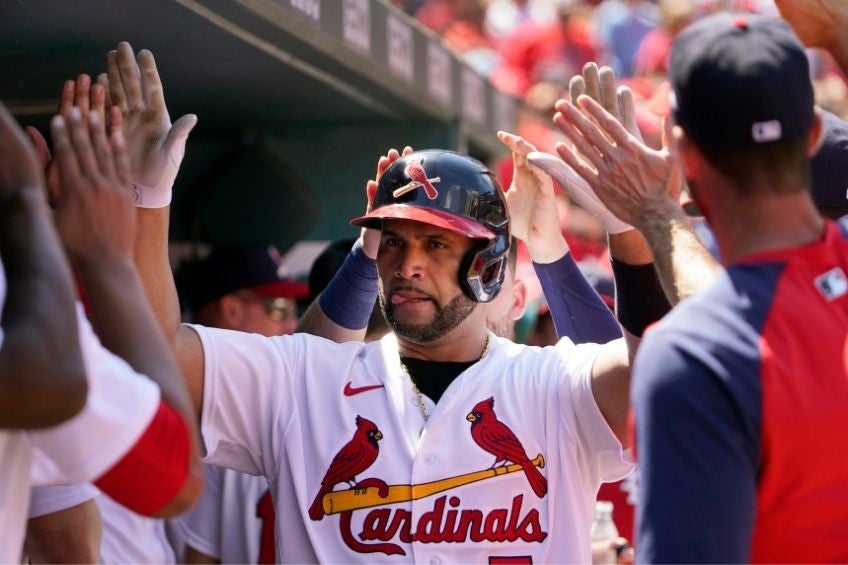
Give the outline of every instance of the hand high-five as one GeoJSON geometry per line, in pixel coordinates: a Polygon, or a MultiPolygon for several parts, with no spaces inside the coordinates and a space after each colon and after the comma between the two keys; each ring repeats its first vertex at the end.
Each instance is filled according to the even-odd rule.
{"type": "Polygon", "coordinates": [[[75,107],[67,111],[67,118],[57,114],[51,123],[51,132],[60,186],[60,195],[56,205],[56,225],[69,256],[81,268],[93,262],[102,263],[112,259],[131,261],[135,232],[135,213],[129,193],[125,187],[129,184],[130,166],[122,133],[118,130],[108,140],[98,113],[90,113],[84,122],[81,110],[75,107]]]}
{"type": "Polygon", "coordinates": [[[505,195],[510,217],[512,235],[526,243],[532,259],[538,263],[548,263],[558,260],[567,252],[568,248],[561,231],[558,206],[551,177],[528,162],[528,156],[537,149],[520,136],[500,131],[497,138],[512,150],[514,171],[512,183],[505,195]]]}
{"type": "MultiPolygon", "coordinates": [[[[636,122],[632,92],[626,87],[616,88],[614,72],[607,67],[600,69],[592,62],[584,67],[583,76],[571,80],[571,101],[557,101],[554,121],[570,143],[557,143],[556,149],[564,164],[549,156],[534,154],[529,159],[568,186],[575,200],[600,219],[611,234],[625,232],[648,216],[645,212],[653,208],[676,206],[682,184],[682,172],[676,155],[667,147],[660,151],[653,150],[644,144],[636,122]],[[583,179],[585,184],[575,182],[575,175],[583,179]]],[[[670,146],[668,132],[664,141],[670,146]]]]}
{"type": "MultiPolygon", "coordinates": [[[[92,83],[90,76],[86,74],[81,74],[74,80],[68,80],[63,84],[59,98],[58,114],[66,118],[71,108],[76,108],[80,111],[83,122],[88,128],[88,114],[98,114],[100,127],[106,127],[110,136],[121,127],[122,123],[120,111],[116,108],[109,108],[106,88],[102,84],[92,83]]],[[[59,186],[58,169],[51,157],[47,142],[40,132],[31,126],[27,126],[26,130],[35,148],[46,174],[48,192],[52,203],[59,199],[59,186]]]]}
{"type": "Polygon", "coordinates": [[[170,205],[172,187],[184,155],[187,137],[197,122],[197,117],[192,114],[183,116],[172,124],[165,102],[163,89],[154,58],[150,51],[141,50],[136,57],[129,43],[123,42],[107,56],[109,94],[111,103],[119,108],[123,118],[123,129],[127,144],[131,170],[131,182],[136,205],[141,207],[156,208],[170,205]]]}
{"type": "MultiPolygon", "coordinates": [[[[582,75],[576,75],[570,80],[569,91],[572,104],[576,104],[577,99],[584,94],[603,104],[605,109],[618,120],[624,124],[626,129],[635,137],[641,141],[642,137],[637,125],[635,115],[635,106],[632,93],[628,87],[616,88],[615,74],[609,66],[598,69],[597,64],[589,62],[584,66],[582,75]]],[[[593,190],[591,186],[567,164],[556,156],[540,152],[533,152],[528,157],[529,162],[549,174],[568,190],[573,200],[602,223],[607,233],[613,235],[629,231],[634,228],[611,213],[593,190]]],[[[560,100],[558,104],[566,103],[560,100]]]]}

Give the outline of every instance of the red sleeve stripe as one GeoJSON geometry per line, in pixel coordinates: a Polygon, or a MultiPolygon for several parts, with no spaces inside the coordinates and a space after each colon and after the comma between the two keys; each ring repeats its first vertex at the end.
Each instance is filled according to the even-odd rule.
{"type": "Polygon", "coordinates": [[[96,486],[122,505],[140,514],[151,516],[168,504],[181,491],[189,472],[190,439],[188,427],[174,408],[161,401],[159,407],[152,421],[139,440],[128,453],[95,482],[96,486]]]}

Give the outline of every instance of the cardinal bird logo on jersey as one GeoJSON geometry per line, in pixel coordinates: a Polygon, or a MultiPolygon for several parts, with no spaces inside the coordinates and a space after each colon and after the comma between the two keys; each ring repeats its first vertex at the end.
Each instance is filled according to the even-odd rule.
{"type": "Polygon", "coordinates": [[[321,487],[309,510],[309,515],[312,520],[321,520],[324,516],[323,499],[326,494],[332,491],[333,487],[339,483],[346,482],[353,489],[356,485],[356,477],[370,467],[375,461],[379,452],[378,441],[383,437],[380,431],[374,423],[360,416],[356,416],[356,430],[351,440],[341,448],[332,461],[321,483],[321,487]]]}
{"type": "Polygon", "coordinates": [[[436,177],[428,178],[426,173],[420,160],[410,160],[405,169],[405,173],[408,178],[412,179],[409,183],[393,191],[393,197],[397,198],[406,193],[423,186],[426,196],[431,200],[438,198],[438,192],[433,183],[440,182],[440,177],[436,177]]]}
{"type": "Polygon", "coordinates": [[[510,462],[521,466],[534,493],[541,498],[547,494],[547,480],[528,457],[523,446],[509,427],[497,419],[494,409],[494,397],[478,402],[466,418],[471,424],[471,434],[474,441],[484,450],[496,457],[492,469],[499,463],[505,465],[510,462]]]}

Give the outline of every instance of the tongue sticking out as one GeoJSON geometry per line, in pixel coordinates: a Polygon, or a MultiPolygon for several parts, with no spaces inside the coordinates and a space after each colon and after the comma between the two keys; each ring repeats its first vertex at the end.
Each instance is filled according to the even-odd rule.
{"type": "Polygon", "coordinates": [[[395,305],[402,304],[420,303],[430,301],[428,297],[419,293],[414,293],[398,292],[391,295],[391,303],[395,305]]]}

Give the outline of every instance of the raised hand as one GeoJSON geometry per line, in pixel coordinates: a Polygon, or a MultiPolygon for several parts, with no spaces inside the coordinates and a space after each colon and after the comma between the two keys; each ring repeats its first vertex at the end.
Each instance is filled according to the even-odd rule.
{"type": "MultiPolygon", "coordinates": [[[[584,65],[582,75],[576,75],[570,80],[569,91],[573,106],[581,95],[586,95],[598,102],[638,140],[643,141],[635,119],[635,107],[632,93],[628,87],[617,88],[614,70],[609,67],[598,68],[595,63],[591,62],[584,65]]],[[[631,225],[621,220],[611,213],[594,192],[590,185],[568,165],[556,156],[541,152],[533,151],[528,157],[529,162],[542,170],[560,183],[581,207],[601,221],[606,231],[612,235],[626,232],[633,229],[631,225]]],[[[566,100],[559,100],[556,105],[566,104],[566,100]]],[[[573,143],[568,147],[573,149],[573,143]]]]}
{"type": "Polygon", "coordinates": [[[830,49],[848,34],[845,27],[848,23],[848,4],[843,0],[774,0],[783,18],[789,22],[803,43],[808,46],[830,49]]]}
{"type": "MultiPolygon", "coordinates": [[[[84,125],[88,126],[88,114],[93,113],[98,114],[100,127],[107,127],[110,134],[121,128],[121,113],[115,109],[107,113],[107,96],[106,90],[102,85],[93,84],[89,75],[81,74],[74,80],[66,80],[60,92],[58,114],[66,118],[70,109],[76,107],[80,111],[84,125]]],[[[27,126],[26,130],[35,148],[41,163],[44,168],[50,200],[55,203],[58,199],[59,184],[58,171],[56,164],[52,159],[46,140],[39,131],[31,126],[27,126]]]]}
{"type": "MultiPolygon", "coordinates": [[[[380,178],[393,163],[402,156],[407,156],[413,152],[413,148],[409,146],[405,146],[402,153],[393,148],[388,151],[386,155],[380,157],[377,164],[376,174],[374,179],[367,181],[366,186],[366,195],[367,201],[366,210],[366,214],[370,212],[372,207],[374,198],[380,178]]],[[[370,258],[375,259],[377,254],[380,240],[380,231],[367,228],[362,228],[361,233],[361,237],[363,241],[363,252],[370,258]]]]}
{"type": "Polygon", "coordinates": [[[809,47],[816,47],[828,50],[838,62],[844,73],[848,74],[848,3],[844,0],[774,0],[781,14],[791,25],[803,43],[809,47]]]}
{"type": "Polygon", "coordinates": [[[136,206],[158,208],[170,204],[172,187],[184,155],[187,137],[197,122],[197,117],[192,114],[183,116],[172,124],[165,102],[162,85],[152,52],[142,49],[136,57],[129,43],[123,42],[107,56],[108,79],[98,78],[98,85],[108,81],[110,102],[119,109],[123,117],[123,129],[129,154],[131,183],[136,206]]]}
{"type": "Polygon", "coordinates": [[[528,156],[536,151],[535,147],[520,136],[501,131],[497,134],[499,140],[512,150],[514,171],[512,183],[505,195],[510,217],[512,235],[526,243],[532,259],[538,263],[548,263],[558,260],[569,250],[561,231],[558,207],[551,177],[528,162],[528,156]]]}
{"type": "Polygon", "coordinates": [[[71,261],[83,269],[95,264],[107,264],[113,260],[131,262],[135,231],[135,212],[129,192],[125,188],[129,184],[130,167],[122,132],[117,132],[108,140],[98,114],[90,112],[85,123],[78,107],[68,109],[67,118],[57,114],[50,125],[60,185],[59,199],[56,204],[56,225],[71,261]]]}
{"type": "MultiPolygon", "coordinates": [[[[593,99],[601,105],[624,126],[626,130],[639,140],[644,141],[637,124],[634,99],[631,89],[626,86],[617,86],[615,72],[611,67],[605,66],[599,69],[596,63],[590,62],[584,65],[581,75],[575,75],[569,82],[569,95],[573,105],[577,105],[578,98],[582,95],[586,95],[593,99]]],[[[564,102],[559,100],[557,104],[564,102]]]]}
{"type": "Polygon", "coordinates": [[[0,208],[5,207],[10,198],[22,190],[35,188],[41,191],[44,180],[42,169],[35,151],[24,133],[11,114],[1,102],[0,105],[0,208]]]}
{"type": "Polygon", "coordinates": [[[677,207],[682,175],[679,160],[667,147],[659,151],[648,147],[625,129],[619,121],[594,100],[585,95],[578,98],[579,108],[568,102],[558,103],[554,122],[573,145],[556,144],[557,153],[579,176],[583,178],[608,210],[627,224],[641,227],[643,221],[652,217],[650,212],[659,212],[666,216],[670,206],[677,207]]]}
{"type": "Polygon", "coordinates": [[[528,156],[529,163],[542,170],[556,180],[562,186],[566,188],[574,201],[590,214],[599,220],[608,234],[615,235],[634,229],[631,225],[621,220],[608,210],[591,188],[587,182],[559,157],[543,152],[533,151],[528,156]]]}

